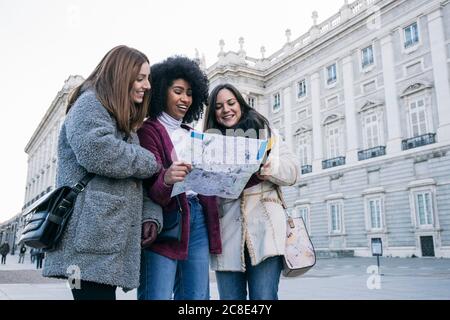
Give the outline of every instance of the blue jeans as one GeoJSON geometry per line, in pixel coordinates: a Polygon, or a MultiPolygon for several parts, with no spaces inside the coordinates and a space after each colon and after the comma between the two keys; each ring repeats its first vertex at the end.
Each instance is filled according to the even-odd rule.
{"type": "Polygon", "coordinates": [[[187,260],[175,260],[161,255],[149,250],[142,250],[141,265],[140,285],[137,291],[138,300],[171,300],[173,295],[174,300],[209,300],[209,245],[208,234],[203,209],[199,202],[197,197],[189,197],[190,215],[190,231],[187,260]]]}
{"type": "Polygon", "coordinates": [[[249,296],[249,300],[278,300],[278,291],[279,281],[283,264],[282,261],[282,256],[278,256],[267,258],[256,266],[252,266],[247,249],[245,249],[245,256],[246,272],[216,271],[216,276],[219,294],[221,300],[247,300],[247,284],[248,282],[249,296]]]}

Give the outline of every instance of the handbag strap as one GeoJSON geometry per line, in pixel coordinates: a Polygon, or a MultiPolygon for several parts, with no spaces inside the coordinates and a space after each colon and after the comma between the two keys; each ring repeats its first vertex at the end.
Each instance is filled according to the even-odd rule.
{"type": "Polygon", "coordinates": [[[87,173],[83,178],[72,187],[72,191],[77,195],[85,189],[87,185],[95,176],[95,174],[93,173],[87,173]]]}
{"type": "Polygon", "coordinates": [[[291,215],[288,213],[287,208],[288,208],[284,199],[281,188],[279,185],[276,185],[276,190],[281,202],[284,209],[285,214],[287,221],[288,224],[291,229],[295,228],[295,224],[291,215]]]}
{"type": "Polygon", "coordinates": [[[65,207],[64,204],[71,206],[74,202],[79,193],[81,193],[86,187],[89,182],[94,178],[95,174],[93,173],[87,173],[83,178],[72,187],[70,192],[65,196],[60,205],[61,209],[66,209],[66,205],[65,207]]]}
{"type": "Polygon", "coordinates": [[[87,173],[81,180],[74,185],[65,197],[63,198],[54,212],[50,212],[48,216],[49,221],[61,226],[64,221],[64,216],[68,209],[69,209],[73,206],[78,194],[82,192],[85,188],[89,182],[96,175],[93,173],[87,173]]]}
{"type": "Polygon", "coordinates": [[[284,197],[282,193],[281,189],[279,185],[276,185],[275,187],[279,198],[281,202],[284,209],[287,209],[288,208],[284,199],[284,197]]]}

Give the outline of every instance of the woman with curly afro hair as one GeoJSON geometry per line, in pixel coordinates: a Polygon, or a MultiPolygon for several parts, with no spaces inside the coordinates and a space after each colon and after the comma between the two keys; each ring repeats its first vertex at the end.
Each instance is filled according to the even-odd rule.
{"type": "Polygon", "coordinates": [[[208,79],[196,62],[185,57],[176,56],[151,66],[152,92],[148,118],[138,133],[141,145],[153,153],[163,169],[145,182],[149,197],[163,208],[163,214],[176,210],[181,205],[182,217],[182,224],[181,240],[167,242],[155,241],[157,234],[161,227],[155,221],[144,221],[142,228],[142,251],[140,284],[138,291],[138,300],[170,300],[172,296],[176,300],[209,300],[209,254],[221,254],[221,245],[217,202],[215,197],[202,196],[192,191],[188,191],[172,198],[171,195],[174,183],[183,181],[191,169],[190,163],[179,158],[174,149],[174,141],[188,137],[192,128],[186,125],[200,118],[208,97],[208,79]]]}

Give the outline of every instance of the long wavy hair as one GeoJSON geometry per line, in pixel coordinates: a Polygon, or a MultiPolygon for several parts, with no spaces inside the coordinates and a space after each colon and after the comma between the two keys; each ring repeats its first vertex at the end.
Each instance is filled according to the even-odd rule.
{"type": "Polygon", "coordinates": [[[93,88],[98,99],[108,112],[116,119],[119,130],[129,135],[132,131],[136,131],[143,123],[148,111],[150,100],[150,91],[145,92],[144,98],[142,103],[136,104],[131,97],[131,89],[139,74],[141,68],[144,63],[150,63],[146,55],[136,49],[121,45],[110,50],[102,59],[95,69],[85,81],[73,90],[69,98],[68,105],[66,111],[67,114],[71,108],[82,93],[88,89],[93,88]]]}
{"type": "Polygon", "coordinates": [[[260,130],[266,131],[266,136],[263,138],[270,138],[272,133],[270,127],[269,121],[264,116],[248,105],[239,90],[232,85],[227,83],[224,84],[221,84],[215,87],[210,94],[204,122],[204,131],[211,129],[218,129],[225,135],[228,129],[232,129],[238,134],[243,131],[244,133],[251,129],[255,129],[258,139],[263,137],[259,137],[260,130]],[[215,113],[218,93],[223,89],[227,89],[233,93],[240,106],[242,115],[237,124],[231,128],[225,127],[218,122],[215,113]]]}

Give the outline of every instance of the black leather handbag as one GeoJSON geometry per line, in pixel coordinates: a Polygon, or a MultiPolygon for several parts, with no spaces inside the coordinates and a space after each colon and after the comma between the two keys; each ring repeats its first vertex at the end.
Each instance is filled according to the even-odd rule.
{"type": "Polygon", "coordinates": [[[180,201],[178,196],[176,196],[177,202],[177,207],[174,211],[163,213],[163,227],[161,231],[156,238],[155,243],[174,242],[174,241],[181,242],[182,226],[182,209],[180,201]]]}
{"type": "Polygon", "coordinates": [[[19,243],[33,248],[42,249],[49,252],[55,248],[61,237],[74,208],[75,201],[79,193],[83,191],[88,183],[96,174],[88,173],[76,184],[73,187],[65,186],[58,188],[48,194],[40,200],[24,214],[28,219],[20,238],[19,243]]]}

